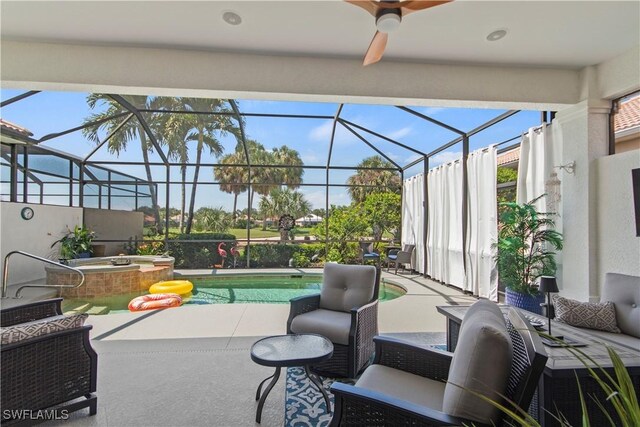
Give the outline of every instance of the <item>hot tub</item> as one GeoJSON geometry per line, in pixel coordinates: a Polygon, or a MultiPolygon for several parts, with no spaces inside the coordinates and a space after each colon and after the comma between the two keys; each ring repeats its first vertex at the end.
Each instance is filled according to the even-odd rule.
{"type": "MultiPolygon", "coordinates": [[[[82,271],[85,276],[85,282],[80,288],[61,288],[61,296],[67,298],[82,298],[135,293],[148,291],[149,287],[156,282],[173,279],[173,272],[174,258],[170,257],[146,256],[116,256],[110,257],[78,259],[69,261],[69,265],[82,271]],[[123,258],[131,263],[124,265],[113,265],[112,260],[123,262],[123,258]]],[[[73,285],[78,283],[78,275],[68,270],[54,266],[46,266],[47,284],[54,285],[73,285]]]]}

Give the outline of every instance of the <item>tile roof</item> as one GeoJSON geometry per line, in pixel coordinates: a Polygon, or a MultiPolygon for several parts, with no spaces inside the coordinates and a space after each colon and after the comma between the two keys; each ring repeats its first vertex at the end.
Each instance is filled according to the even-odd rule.
{"type": "Polygon", "coordinates": [[[0,128],[3,128],[3,130],[8,130],[13,133],[21,134],[21,135],[29,137],[33,136],[33,133],[26,129],[10,122],[0,118],[0,128]]]}
{"type": "Polygon", "coordinates": [[[497,165],[500,166],[511,163],[516,162],[518,162],[520,153],[520,147],[517,147],[512,150],[503,153],[498,155],[497,158],[497,165]]]}
{"type": "Polygon", "coordinates": [[[619,132],[628,129],[640,126],[640,95],[636,95],[636,96],[620,103],[618,112],[614,118],[614,126],[615,132],[619,132]]]}

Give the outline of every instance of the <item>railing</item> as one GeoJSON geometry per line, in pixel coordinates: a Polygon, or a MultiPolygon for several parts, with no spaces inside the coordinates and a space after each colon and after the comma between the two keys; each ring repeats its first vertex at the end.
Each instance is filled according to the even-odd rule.
{"type": "Polygon", "coordinates": [[[4,260],[4,268],[3,272],[1,296],[3,298],[7,298],[8,281],[9,273],[9,260],[12,255],[17,254],[59,267],[70,270],[78,274],[81,280],[77,285],[49,285],[29,284],[21,286],[16,292],[15,298],[20,298],[21,290],[28,287],[55,288],[77,288],[83,285],[85,280],[84,274],[81,270],[65,265],[22,251],[12,251],[7,254],[4,260]]]}

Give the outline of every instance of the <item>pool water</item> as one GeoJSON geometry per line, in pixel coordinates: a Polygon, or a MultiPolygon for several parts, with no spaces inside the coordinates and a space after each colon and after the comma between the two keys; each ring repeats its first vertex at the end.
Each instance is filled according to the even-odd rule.
{"type": "MultiPolygon", "coordinates": [[[[194,289],[191,295],[183,296],[183,305],[210,304],[234,304],[251,303],[288,304],[291,298],[320,292],[322,276],[316,275],[303,275],[301,276],[245,276],[223,277],[208,277],[188,278],[194,285],[194,289]]],[[[80,299],[65,299],[63,303],[63,312],[86,312],[90,314],[102,314],[122,312],[128,311],[128,303],[141,293],[133,293],[121,295],[80,299]]],[[[388,301],[399,297],[405,294],[404,288],[381,282],[379,297],[380,301],[388,301]]]]}

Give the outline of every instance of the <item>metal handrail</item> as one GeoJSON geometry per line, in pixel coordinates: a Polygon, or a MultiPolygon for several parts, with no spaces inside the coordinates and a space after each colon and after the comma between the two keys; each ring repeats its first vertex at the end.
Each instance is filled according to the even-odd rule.
{"type": "Polygon", "coordinates": [[[9,269],[9,260],[12,255],[17,254],[62,268],[74,271],[75,273],[79,274],[81,279],[79,284],[75,285],[47,285],[29,284],[21,286],[16,292],[15,298],[20,298],[21,290],[28,287],[57,288],[77,288],[83,285],[85,280],[85,275],[81,270],[38,256],[22,251],[12,251],[5,256],[4,263],[1,297],[3,298],[7,298],[7,294],[9,269]]]}

